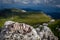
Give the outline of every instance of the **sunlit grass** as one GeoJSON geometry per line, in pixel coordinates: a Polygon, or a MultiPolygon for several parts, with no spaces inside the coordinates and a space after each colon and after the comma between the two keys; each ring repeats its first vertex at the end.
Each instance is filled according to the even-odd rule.
{"type": "MultiPolygon", "coordinates": [[[[5,18],[0,18],[0,25],[1,27],[4,23],[4,22],[9,20],[19,22],[30,24],[30,25],[37,24],[44,22],[48,22],[51,18],[50,19],[47,15],[43,14],[32,14],[28,15],[24,17],[21,18],[20,16],[16,15],[11,17],[5,18]]],[[[23,14],[22,16],[24,16],[23,14]]]]}

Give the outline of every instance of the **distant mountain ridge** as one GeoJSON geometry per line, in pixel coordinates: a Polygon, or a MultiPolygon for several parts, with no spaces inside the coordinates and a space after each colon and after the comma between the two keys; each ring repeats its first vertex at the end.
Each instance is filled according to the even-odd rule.
{"type": "Polygon", "coordinates": [[[58,7],[56,7],[45,5],[40,4],[36,5],[28,5],[16,4],[1,4],[0,2],[0,11],[1,9],[5,9],[8,8],[6,9],[14,8],[21,9],[29,11],[42,11],[49,15],[53,17],[53,18],[60,19],[60,15],[59,17],[60,13],[60,8],[58,7]],[[39,6],[38,7],[38,5],[39,5],[39,6]]]}

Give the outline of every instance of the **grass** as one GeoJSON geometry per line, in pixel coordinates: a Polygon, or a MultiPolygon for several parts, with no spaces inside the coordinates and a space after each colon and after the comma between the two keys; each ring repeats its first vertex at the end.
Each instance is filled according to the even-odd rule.
{"type": "Polygon", "coordinates": [[[54,23],[50,24],[49,25],[50,28],[54,34],[54,35],[58,37],[59,39],[60,40],[60,31],[59,31],[55,28],[60,28],[60,18],[58,21],[57,19],[54,23]]]}
{"type": "Polygon", "coordinates": [[[16,10],[15,8],[13,12],[11,9],[6,9],[0,12],[0,27],[3,26],[4,22],[10,20],[18,22],[26,23],[31,25],[38,24],[45,22],[51,21],[50,20],[51,18],[45,14],[41,12],[24,12],[26,13],[22,12],[20,11],[22,10],[16,10]]]}

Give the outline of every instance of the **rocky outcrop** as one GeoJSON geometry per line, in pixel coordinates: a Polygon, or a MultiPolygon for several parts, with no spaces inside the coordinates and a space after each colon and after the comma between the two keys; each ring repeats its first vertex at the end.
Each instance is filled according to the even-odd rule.
{"type": "Polygon", "coordinates": [[[37,28],[36,29],[37,32],[41,39],[42,40],[58,40],[58,39],[53,33],[50,29],[48,26],[47,28],[48,24],[44,23],[45,24],[41,25],[37,28]]]}
{"type": "Polygon", "coordinates": [[[6,23],[5,21],[4,27],[1,29],[0,34],[0,40],[57,40],[59,39],[55,36],[54,35],[51,30],[46,26],[49,24],[43,23],[45,24],[41,25],[37,28],[36,29],[31,26],[24,23],[20,23],[11,21],[7,21],[6,23]]]}
{"type": "Polygon", "coordinates": [[[35,29],[31,26],[24,23],[20,23],[11,21],[7,21],[6,23],[5,21],[4,27],[3,27],[1,32],[0,35],[0,40],[40,40],[40,38],[37,33],[35,29]]]}

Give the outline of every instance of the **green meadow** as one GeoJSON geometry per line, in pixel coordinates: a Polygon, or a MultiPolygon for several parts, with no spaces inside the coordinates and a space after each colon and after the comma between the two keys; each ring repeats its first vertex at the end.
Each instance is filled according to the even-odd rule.
{"type": "Polygon", "coordinates": [[[20,22],[21,24],[21,22],[24,23],[31,25],[40,24],[45,22],[49,22],[51,19],[51,18],[42,12],[33,12],[35,11],[22,12],[21,10],[15,9],[7,9],[0,11],[0,27],[3,26],[4,22],[7,21],[11,20],[12,21],[20,22]]]}

